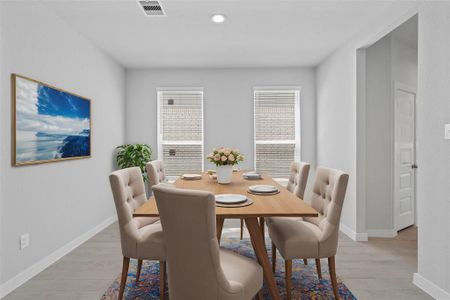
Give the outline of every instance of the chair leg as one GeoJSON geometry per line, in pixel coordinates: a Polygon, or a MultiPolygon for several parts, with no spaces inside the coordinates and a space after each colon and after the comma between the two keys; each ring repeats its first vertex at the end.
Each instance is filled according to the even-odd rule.
{"type": "Polygon", "coordinates": [[[276,250],[277,252],[275,244],[272,241],[272,268],[273,272],[275,272],[276,266],[276,250]]]}
{"type": "Polygon", "coordinates": [[[220,245],[221,236],[224,223],[224,218],[221,218],[217,217],[216,220],[216,229],[217,237],[219,245],[220,245]]]}
{"type": "Polygon", "coordinates": [[[335,299],[339,299],[338,289],[337,284],[337,280],[335,266],[335,257],[328,257],[329,271],[332,283],[333,291],[335,298],[335,299]]]}
{"type": "Polygon", "coordinates": [[[136,276],[136,282],[139,282],[140,274],[141,274],[142,264],[143,263],[142,259],[138,259],[138,262],[136,276]]]}
{"type": "Polygon", "coordinates": [[[243,238],[243,236],[244,222],[242,218],[240,220],[240,240],[244,239],[243,238]]]}
{"type": "Polygon", "coordinates": [[[160,300],[164,300],[165,288],[166,267],[166,263],[165,261],[161,261],[159,262],[160,270],[160,300]]]}
{"type": "Polygon", "coordinates": [[[127,278],[130,259],[131,258],[125,257],[123,257],[123,265],[121,277],[120,287],[118,299],[121,300],[123,299],[124,289],[125,291],[125,286],[127,278]]]}
{"type": "Polygon", "coordinates": [[[308,265],[308,263],[307,259],[303,259],[304,265],[308,265]]]}
{"type": "Polygon", "coordinates": [[[315,259],[317,272],[319,279],[322,279],[321,264],[320,259],[315,259]]]}
{"type": "Polygon", "coordinates": [[[265,219],[262,217],[259,218],[260,224],[260,228],[263,239],[265,239],[265,219]]]}
{"type": "Polygon", "coordinates": [[[285,260],[285,272],[286,290],[286,299],[289,300],[291,299],[291,293],[292,267],[292,260],[285,260]]]}

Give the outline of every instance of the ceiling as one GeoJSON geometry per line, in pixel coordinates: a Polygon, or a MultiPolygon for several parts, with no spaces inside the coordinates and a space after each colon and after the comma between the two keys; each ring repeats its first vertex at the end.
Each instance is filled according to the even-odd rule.
{"type": "Polygon", "coordinates": [[[223,67],[280,67],[315,66],[341,45],[373,20],[392,4],[388,1],[289,1],[277,0],[267,1],[245,0],[220,0],[198,1],[162,0],[161,3],[168,17],[146,17],[135,0],[61,1],[40,0],[49,8],[126,68],[223,67]],[[224,24],[213,24],[209,19],[213,13],[222,13],[228,17],[224,24]]]}

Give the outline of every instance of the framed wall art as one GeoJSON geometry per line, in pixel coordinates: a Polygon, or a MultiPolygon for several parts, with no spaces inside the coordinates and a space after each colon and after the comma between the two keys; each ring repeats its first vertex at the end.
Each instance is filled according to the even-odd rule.
{"type": "Polygon", "coordinates": [[[16,74],[12,74],[12,137],[13,141],[12,165],[17,166],[52,162],[73,159],[87,158],[91,157],[91,100],[49,85],[45,83],[16,74]]]}

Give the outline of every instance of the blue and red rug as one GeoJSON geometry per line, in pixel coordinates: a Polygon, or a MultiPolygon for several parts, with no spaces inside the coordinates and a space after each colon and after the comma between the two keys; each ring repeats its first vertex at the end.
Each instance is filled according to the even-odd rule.
{"type": "MultiPolygon", "coordinates": [[[[304,265],[302,260],[293,260],[292,287],[292,299],[306,300],[307,299],[334,299],[331,283],[329,279],[328,267],[326,260],[322,260],[322,271],[323,279],[319,279],[316,272],[316,267],[313,259],[309,259],[308,265],[304,265]]],[[[142,300],[159,299],[159,263],[155,261],[144,261],[141,273],[140,281],[136,283],[135,278],[137,261],[131,259],[124,299],[129,299],[142,300]]],[[[247,239],[242,240],[230,238],[223,238],[221,242],[221,246],[251,258],[255,258],[253,249],[249,240],[247,239]]],[[[282,298],[286,298],[284,274],[284,260],[277,254],[277,266],[275,274],[276,281],[282,298]]],[[[116,300],[118,295],[120,280],[119,275],[101,298],[103,300],[116,300]]],[[[356,298],[338,277],[338,286],[341,299],[352,300],[356,298]]],[[[264,299],[272,299],[269,294],[268,290],[264,287],[264,299]]],[[[267,240],[267,249],[270,249],[269,240],[267,240]]],[[[168,299],[168,293],[166,287],[166,299],[168,299]]]]}

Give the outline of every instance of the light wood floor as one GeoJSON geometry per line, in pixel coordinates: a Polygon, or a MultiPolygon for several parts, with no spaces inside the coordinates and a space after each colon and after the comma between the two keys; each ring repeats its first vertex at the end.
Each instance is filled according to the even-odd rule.
{"type": "MultiPolygon", "coordinates": [[[[372,239],[368,242],[355,242],[341,234],[337,260],[337,274],[355,295],[359,299],[433,299],[412,284],[412,274],[417,271],[417,228],[410,228],[403,231],[395,239],[372,239]]],[[[120,273],[122,259],[121,255],[119,233],[117,224],[113,224],[93,238],[4,298],[8,300],[18,299],[23,300],[33,299],[62,300],[78,299],[89,300],[99,299],[103,293],[120,273]]],[[[225,231],[223,236],[238,236],[240,231],[230,228],[240,226],[237,221],[225,223],[225,231]]]]}

